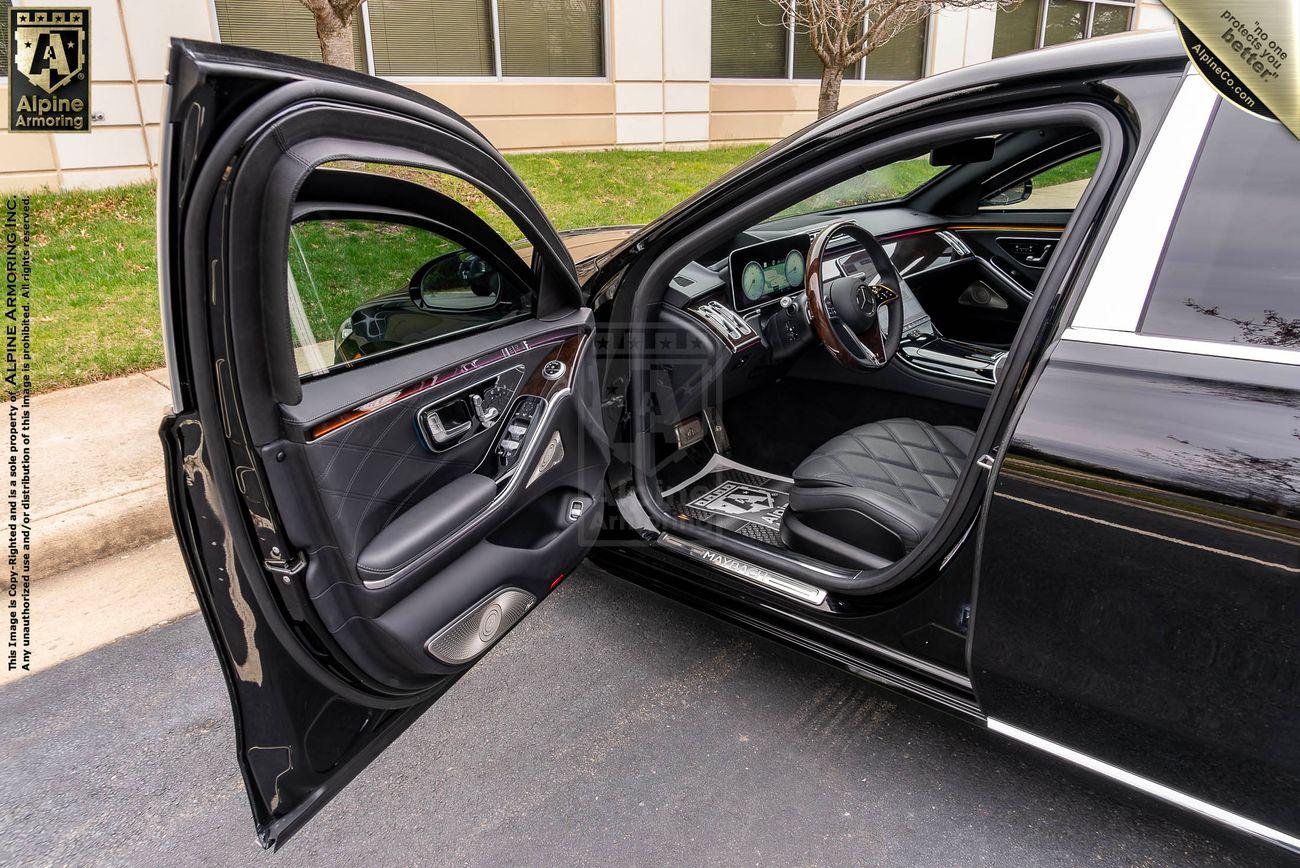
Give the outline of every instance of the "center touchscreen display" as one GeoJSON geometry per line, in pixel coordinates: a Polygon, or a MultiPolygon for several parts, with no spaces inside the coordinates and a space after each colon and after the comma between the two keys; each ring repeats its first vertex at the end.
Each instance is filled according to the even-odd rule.
{"type": "Polygon", "coordinates": [[[785,295],[804,289],[806,260],[810,240],[807,235],[800,234],[789,238],[780,239],[736,250],[730,254],[730,270],[734,306],[738,310],[750,309],[785,295]]]}

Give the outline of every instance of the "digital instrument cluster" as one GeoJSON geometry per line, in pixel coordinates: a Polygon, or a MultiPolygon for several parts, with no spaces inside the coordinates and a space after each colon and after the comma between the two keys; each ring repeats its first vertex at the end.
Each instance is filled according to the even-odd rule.
{"type": "Polygon", "coordinates": [[[734,307],[738,311],[752,309],[791,293],[804,289],[806,277],[806,261],[810,240],[804,233],[789,237],[775,240],[735,250],[730,255],[730,272],[734,307]]]}

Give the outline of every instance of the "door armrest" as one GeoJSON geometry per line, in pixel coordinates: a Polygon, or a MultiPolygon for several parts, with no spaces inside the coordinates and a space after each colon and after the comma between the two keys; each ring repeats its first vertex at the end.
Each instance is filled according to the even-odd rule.
{"type": "Polygon", "coordinates": [[[422,554],[440,545],[448,536],[487,506],[497,494],[497,485],[487,476],[469,473],[445,485],[404,511],[375,535],[358,556],[357,567],[364,579],[372,580],[386,576],[409,564],[422,554]]]}

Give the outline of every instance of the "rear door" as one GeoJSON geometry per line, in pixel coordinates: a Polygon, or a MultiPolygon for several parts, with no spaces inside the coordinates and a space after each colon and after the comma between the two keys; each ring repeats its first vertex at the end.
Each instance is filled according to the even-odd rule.
{"type": "Polygon", "coordinates": [[[598,531],[608,443],[598,417],[592,312],[583,306],[574,267],[559,238],[519,179],[477,131],[449,109],[388,83],[323,66],[227,46],[177,42],[172,48],[160,202],[160,278],[175,411],[162,425],[175,527],[230,690],[240,764],[262,845],[279,846],[555,587],[584,556],[598,531]]]}
{"type": "Polygon", "coordinates": [[[1300,144],[1284,127],[1227,106],[1193,73],[1184,85],[1127,200],[1075,316],[1025,400],[997,474],[986,517],[970,651],[974,686],[991,728],[1232,827],[1300,851],[1300,640],[1294,615],[1300,608],[1300,295],[1296,280],[1300,144]]]}

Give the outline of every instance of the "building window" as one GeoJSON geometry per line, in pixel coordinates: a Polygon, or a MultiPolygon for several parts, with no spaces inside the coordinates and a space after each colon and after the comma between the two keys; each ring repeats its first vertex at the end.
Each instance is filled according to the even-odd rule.
{"type": "MultiPolygon", "coordinates": [[[[313,16],[298,0],[215,0],[216,13],[221,42],[284,54],[318,62],[322,59],[313,16]]],[[[363,29],[358,19],[353,28],[355,68],[362,71],[367,69],[363,29]]]]}
{"type": "MultiPolygon", "coordinates": [[[[604,75],[604,0],[366,0],[354,19],[355,69],[383,76],[484,76],[595,77],[604,75]]],[[[313,18],[298,0],[214,0],[222,42],[278,52],[317,61],[321,59],[313,18]]]]}
{"type": "Polygon", "coordinates": [[[1026,0],[1010,11],[998,10],[996,16],[993,57],[1000,57],[1024,51],[1071,41],[1123,32],[1132,28],[1134,4],[1109,0],[1026,0]]]}
{"type": "MultiPolygon", "coordinates": [[[[717,78],[821,79],[823,64],[813,50],[807,33],[795,31],[783,24],[780,9],[770,0],[712,0],[712,76],[717,78]]],[[[898,34],[862,61],[845,72],[845,78],[851,80],[909,80],[921,77],[923,73],[928,20],[898,34]]]]}
{"type": "Polygon", "coordinates": [[[780,9],[769,0],[712,0],[712,76],[719,78],[787,78],[787,29],[782,25],[780,9]]]}
{"type": "Polygon", "coordinates": [[[368,15],[374,74],[382,76],[403,75],[490,76],[495,74],[491,11],[487,0],[368,0],[368,15]]]}
{"type": "Polygon", "coordinates": [[[501,73],[506,76],[578,77],[603,75],[603,0],[496,0],[501,34],[501,73]]]}

